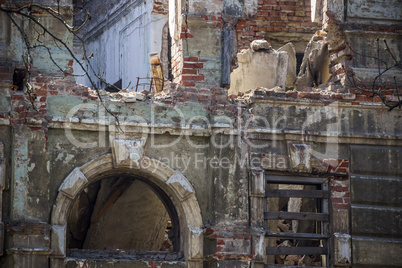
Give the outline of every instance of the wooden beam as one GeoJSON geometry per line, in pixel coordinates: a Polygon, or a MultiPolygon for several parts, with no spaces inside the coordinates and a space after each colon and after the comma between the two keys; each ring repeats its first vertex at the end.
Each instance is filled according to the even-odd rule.
{"type": "Polygon", "coordinates": [[[309,184],[321,184],[324,182],[324,178],[307,177],[303,177],[297,176],[299,177],[293,176],[274,176],[267,174],[265,176],[267,182],[270,183],[289,184],[298,184],[302,185],[309,184]]]}
{"type": "Polygon", "coordinates": [[[270,264],[272,265],[267,264],[269,265],[264,265],[264,268],[300,268],[301,266],[286,265],[270,264]]]}
{"type": "Polygon", "coordinates": [[[274,237],[284,239],[298,239],[311,240],[328,239],[329,237],[329,235],[318,234],[306,233],[278,233],[266,232],[266,236],[269,237],[274,237]]]}
{"type": "Polygon", "coordinates": [[[266,250],[266,254],[269,255],[326,255],[327,253],[327,249],[322,247],[267,247],[266,250]]]}
{"type": "Polygon", "coordinates": [[[303,212],[285,212],[281,211],[277,212],[278,211],[274,211],[272,212],[264,212],[264,218],[265,220],[270,219],[280,219],[301,220],[305,220],[324,221],[329,221],[329,214],[323,213],[303,212]]]}
{"type": "Polygon", "coordinates": [[[265,192],[266,197],[292,197],[311,198],[329,198],[329,191],[319,190],[266,190],[266,194],[265,192]]]}

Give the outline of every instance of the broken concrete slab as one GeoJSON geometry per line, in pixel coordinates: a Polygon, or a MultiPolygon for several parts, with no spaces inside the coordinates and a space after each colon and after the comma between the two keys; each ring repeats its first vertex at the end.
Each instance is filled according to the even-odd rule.
{"type": "Polygon", "coordinates": [[[229,95],[247,92],[247,91],[252,90],[258,87],[271,88],[278,86],[285,88],[286,82],[286,77],[289,59],[289,54],[283,51],[281,52],[266,49],[267,45],[266,41],[259,43],[253,43],[258,50],[252,49],[243,50],[237,54],[239,67],[233,70],[230,77],[230,88],[228,93],[229,95]]]}
{"type": "Polygon", "coordinates": [[[286,84],[286,88],[290,88],[293,89],[295,81],[297,77],[296,70],[297,61],[296,60],[296,52],[294,47],[292,43],[287,43],[287,44],[278,49],[278,51],[284,51],[288,53],[289,55],[289,62],[287,71],[286,84]]]}
{"type": "Polygon", "coordinates": [[[253,40],[251,44],[251,49],[255,50],[253,51],[264,50],[271,50],[272,48],[270,44],[265,40],[253,40]]]}
{"type": "Polygon", "coordinates": [[[307,46],[305,50],[303,59],[298,76],[295,83],[295,86],[298,91],[302,91],[305,87],[316,87],[327,82],[330,76],[329,69],[328,48],[328,44],[324,42],[324,38],[327,32],[319,30],[314,35],[311,39],[307,46]]]}

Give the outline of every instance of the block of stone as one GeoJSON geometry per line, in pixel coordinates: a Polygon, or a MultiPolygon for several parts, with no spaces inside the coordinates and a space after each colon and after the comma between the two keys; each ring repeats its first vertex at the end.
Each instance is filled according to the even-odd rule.
{"type": "Polygon", "coordinates": [[[296,79],[297,76],[296,71],[296,67],[297,63],[296,58],[296,52],[294,47],[292,43],[287,43],[287,44],[278,49],[278,51],[284,51],[288,53],[289,55],[289,62],[287,71],[286,84],[286,88],[292,88],[294,87],[294,83],[296,79]]]}
{"type": "Polygon", "coordinates": [[[252,49],[256,51],[261,50],[270,50],[272,49],[270,44],[265,40],[255,40],[253,41],[252,41],[251,45],[250,45],[252,49]]]}
{"type": "MultiPolygon", "coordinates": [[[[284,51],[280,52],[272,50],[260,49],[257,50],[253,49],[246,49],[248,50],[243,50],[237,55],[238,59],[239,67],[233,70],[230,77],[230,88],[228,93],[229,95],[243,93],[252,90],[254,90],[259,87],[270,88],[278,87],[285,88],[289,58],[289,54],[284,51]]],[[[259,47],[266,47],[266,45],[256,46],[259,47]]]]}

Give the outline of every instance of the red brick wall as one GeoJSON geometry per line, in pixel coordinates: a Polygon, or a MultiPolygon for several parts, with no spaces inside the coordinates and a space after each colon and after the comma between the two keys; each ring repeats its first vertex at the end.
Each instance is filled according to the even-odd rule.
{"type": "Polygon", "coordinates": [[[310,33],[312,34],[321,27],[319,23],[315,23],[311,22],[311,9],[309,0],[298,1],[294,0],[288,1],[264,0],[258,0],[258,13],[250,18],[239,20],[236,27],[237,36],[238,50],[251,47],[250,46],[251,41],[258,39],[266,39],[266,32],[272,32],[304,33],[310,33]]]}
{"type": "MultiPolygon", "coordinates": [[[[201,83],[205,81],[205,77],[198,71],[204,68],[206,60],[202,60],[196,56],[191,56],[187,57],[184,57],[182,67],[184,68],[172,72],[177,75],[173,77],[180,77],[180,79],[175,79],[174,82],[182,84],[186,86],[194,86],[201,83]]],[[[181,28],[180,39],[182,44],[186,45],[187,40],[194,37],[191,32],[191,27],[185,25],[181,28]]],[[[210,24],[214,24],[216,28],[221,28],[221,17],[213,16],[202,16],[206,23],[210,24]]],[[[176,59],[173,59],[173,64],[172,69],[179,65],[179,63],[175,62],[176,59]]],[[[188,48],[191,50],[191,47],[188,48]]],[[[179,59],[179,57],[176,58],[179,59]]]]}
{"type": "Polygon", "coordinates": [[[204,75],[200,74],[199,71],[200,69],[204,68],[204,64],[205,60],[200,60],[199,57],[185,57],[184,60],[182,74],[182,84],[186,86],[195,86],[195,83],[205,81],[205,79],[204,75]]]}

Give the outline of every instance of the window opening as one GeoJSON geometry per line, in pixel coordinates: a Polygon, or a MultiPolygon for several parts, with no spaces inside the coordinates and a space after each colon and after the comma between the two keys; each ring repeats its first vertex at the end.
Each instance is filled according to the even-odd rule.
{"type": "Polygon", "coordinates": [[[24,69],[18,69],[17,67],[14,71],[13,78],[13,87],[12,85],[13,90],[17,91],[21,91],[24,89],[24,85],[26,77],[26,70],[24,69]]]}
{"type": "Polygon", "coordinates": [[[167,35],[168,45],[167,53],[168,63],[168,77],[167,77],[169,81],[173,81],[172,64],[172,38],[170,32],[170,28],[168,27],[167,35]]]}
{"type": "Polygon", "coordinates": [[[111,92],[119,92],[120,89],[122,89],[122,79],[120,79],[112,85],[108,85],[105,89],[106,91],[111,92]]]}
{"type": "Polygon", "coordinates": [[[300,68],[302,64],[304,55],[304,53],[296,53],[296,74],[299,74],[300,68]]]}
{"type": "Polygon", "coordinates": [[[322,178],[290,177],[286,176],[272,176],[266,175],[266,199],[264,216],[266,232],[266,251],[267,257],[265,267],[292,267],[296,266],[315,267],[328,267],[328,245],[329,231],[328,196],[329,198],[328,184],[326,180],[322,178]]]}

